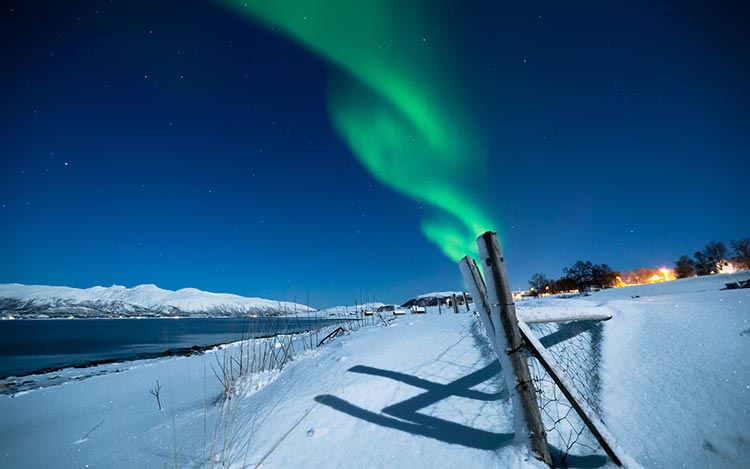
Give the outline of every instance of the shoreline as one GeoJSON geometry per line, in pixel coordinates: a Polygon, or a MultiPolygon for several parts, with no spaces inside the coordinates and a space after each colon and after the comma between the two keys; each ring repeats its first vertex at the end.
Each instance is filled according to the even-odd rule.
{"type": "MultiPolygon", "coordinates": [[[[244,341],[268,339],[283,336],[299,336],[315,331],[315,327],[309,327],[302,330],[293,331],[261,332],[257,335],[245,337],[235,340],[213,342],[199,345],[169,347],[161,351],[145,352],[136,353],[131,355],[89,360],[82,363],[73,363],[60,366],[41,367],[27,373],[19,374],[8,374],[0,375],[0,394],[12,394],[34,388],[30,385],[38,381],[29,379],[33,377],[42,378],[47,375],[68,370],[81,370],[106,365],[130,363],[145,360],[163,359],[163,358],[200,355],[212,349],[224,347],[244,341]],[[26,387],[22,387],[23,383],[28,383],[26,387]],[[20,386],[13,386],[20,382],[20,386]]],[[[323,328],[343,322],[352,321],[357,321],[361,319],[313,318],[303,318],[307,320],[317,320],[326,322],[319,327],[323,328]]],[[[50,354],[51,357],[66,355],[64,354],[50,354]]],[[[284,319],[303,319],[294,317],[284,317],[284,319]]],[[[13,358],[12,354],[4,357],[13,358]]],[[[220,318],[206,318],[210,319],[222,319],[220,318]]]]}

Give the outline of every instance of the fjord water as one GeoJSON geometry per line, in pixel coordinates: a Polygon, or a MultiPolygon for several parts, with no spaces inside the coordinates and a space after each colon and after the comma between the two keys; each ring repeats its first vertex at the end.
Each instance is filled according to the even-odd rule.
{"type": "Polygon", "coordinates": [[[21,376],[73,366],[84,366],[89,364],[154,357],[164,355],[183,353],[195,347],[204,348],[243,339],[307,331],[336,321],[325,319],[288,317],[260,318],[206,318],[174,319],[80,319],[12,320],[0,321],[0,379],[10,376],[21,376]]]}

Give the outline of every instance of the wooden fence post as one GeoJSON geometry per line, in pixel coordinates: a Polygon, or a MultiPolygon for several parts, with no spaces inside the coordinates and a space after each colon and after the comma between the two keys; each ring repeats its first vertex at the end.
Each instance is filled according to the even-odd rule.
{"type": "Polygon", "coordinates": [[[498,241],[497,233],[487,231],[477,239],[481,262],[487,282],[487,292],[491,317],[496,330],[495,334],[499,349],[505,352],[498,356],[513,403],[515,438],[522,440],[530,438],[531,447],[538,457],[548,465],[552,464],[544,428],[524,350],[524,342],[520,331],[507,275],[506,267],[498,241]]]}
{"type": "Polygon", "coordinates": [[[455,294],[452,294],[452,303],[454,311],[454,313],[458,314],[459,313],[459,309],[457,297],[455,294]]]}
{"type": "Polygon", "coordinates": [[[502,349],[498,349],[495,327],[490,316],[490,311],[486,288],[485,284],[474,259],[466,255],[460,262],[459,265],[462,275],[474,298],[475,307],[486,332],[492,347],[497,357],[501,355],[502,349]]]}
{"type": "Polygon", "coordinates": [[[470,312],[469,301],[467,296],[465,292],[462,292],[464,302],[465,306],[467,312],[470,312]]]}

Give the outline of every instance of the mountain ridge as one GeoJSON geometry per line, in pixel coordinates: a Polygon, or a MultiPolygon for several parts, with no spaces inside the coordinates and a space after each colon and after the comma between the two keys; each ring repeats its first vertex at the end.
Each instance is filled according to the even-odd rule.
{"type": "Polygon", "coordinates": [[[290,315],[301,312],[312,312],[317,310],[297,303],[245,297],[236,294],[207,292],[193,288],[185,288],[174,291],[160,288],[154,284],[137,285],[131,288],[119,285],[109,287],[97,286],[84,289],[62,286],[12,284],[0,284],[0,316],[7,319],[58,318],[153,317],[220,317],[273,316],[290,315]]]}

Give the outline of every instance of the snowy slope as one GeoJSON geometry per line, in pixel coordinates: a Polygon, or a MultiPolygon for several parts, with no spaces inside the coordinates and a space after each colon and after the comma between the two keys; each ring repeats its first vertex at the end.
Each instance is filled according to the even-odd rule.
{"type": "Polygon", "coordinates": [[[248,298],[236,295],[212,293],[190,288],[173,291],[162,289],[154,285],[141,285],[131,288],[120,286],[104,287],[98,286],[86,289],[54,286],[43,286],[15,284],[0,284],[0,316],[29,317],[66,317],[70,315],[77,317],[137,316],[190,316],[233,317],[254,314],[268,315],[291,314],[298,312],[315,311],[303,305],[256,298],[248,298]]]}
{"type": "Polygon", "coordinates": [[[487,353],[487,345],[472,314],[398,317],[390,326],[368,326],[297,358],[280,373],[261,374],[248,383],[244,397],[222,406],[215,403],[222,388],[212,371],[224,350],[209,351],[204,355],[133,362],[119,366],[122,371],[75,381],[66,374],[84,374],[84,370],[63,370],[65,384],[9,396],[0,394],[0,467],[182,467],[211,467],[241,467],[254,467],[263,460],[263,468],[298,467],[454,467],[460,463],[467,467],[508,468],[545,467],[528,457],[526,449],[506,444],[513,424],[494,360],[487,353]],[[155,398],[148,393],[159,379],[164,410],[158,412],[155,398]],[[391,414],[383,412],[387,406],[405,403],[391,414]]]}

